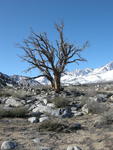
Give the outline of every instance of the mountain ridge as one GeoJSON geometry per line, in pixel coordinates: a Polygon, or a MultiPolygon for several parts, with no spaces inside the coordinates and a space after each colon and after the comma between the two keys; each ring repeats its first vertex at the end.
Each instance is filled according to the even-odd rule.
{"type": "MultiPolygon", "coordinates": [[[[81,69],[77,69],[71,72],[66,72],[66,74],[63,74],[61,78],[61,83],[64,85],[70,85],[85,84],[100,83],[113,81],[113,61],[101,67],[95,69],[89,68],[81,69]]],[[[28,79],[29,77],[17,75],[13,75],[9,76],[0,72],[0,87],[8,85],[9,86],[13,85],[17,86],[32,87],[36,86],[40,84],[45,85],[50,83],[45,78],[41,77],[34,80],[35,79],[28,79]]]]}

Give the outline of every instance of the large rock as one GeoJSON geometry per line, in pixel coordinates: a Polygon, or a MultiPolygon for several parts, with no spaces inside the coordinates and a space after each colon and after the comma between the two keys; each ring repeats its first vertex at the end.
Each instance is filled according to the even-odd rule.
{"type": "Polygon", "coordinates": [[[10,150],[15,149],[15,148],[17,145],[18,144],[14,141],[9,141],[11,140],[7,141],[4,141],[1,146],[1,150],[10,150]]]}
{"type": "Polygon", "coordinates": [[[5,103],[6,103],[7,107],[8,106],[16,107],[23,106],[23,104],[20,99],[16,98],[13,98],[11,97],[7,99],[5,103]]]}
{"type": "Polygon", "coordinates": [[[50,113],[51,111],[51,107],[40,104],[38,105],[36,105],[38,106],[31,111],[36,112],[47,113],[45,112],[50,113]]]}
{"type": "Polygon", "coordinates": [[[47,113],[51,115],[52,116],[60,117],[60,109],[56,109],[52,107],[54,107],[52,104],[48,106],[49,105],[44,105],[40,104],[36,106],[32,111],[32,112],[37,113],[35,112],[39,113],[37,112],[42,113],[47,113]]]}
{"type": "Polygon", "coordinates": [[[74,145],[69,145],[71,146],[68,146],[67,150],[83,150],[79,147],[74,145]]]}

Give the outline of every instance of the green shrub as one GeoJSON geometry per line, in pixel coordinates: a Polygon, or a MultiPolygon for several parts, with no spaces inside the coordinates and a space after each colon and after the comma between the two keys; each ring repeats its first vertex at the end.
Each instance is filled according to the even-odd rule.
{"type": "Polygon", "coordinates": [[[68,99],[61,97],[57,97],[52,100],[52,101],[55,105],[57,108],[62,108],[68,106],[70,102],[68,99]]]}
{"type": "Polygon", "coordinates": [[[13,118],[17,117],[18,118],[25,118],[26,117],[28,113],[28,109],[25,107],[18,107],[16,108],[6,109],[0,108],[0,118],[6,117],[13,118]]]}

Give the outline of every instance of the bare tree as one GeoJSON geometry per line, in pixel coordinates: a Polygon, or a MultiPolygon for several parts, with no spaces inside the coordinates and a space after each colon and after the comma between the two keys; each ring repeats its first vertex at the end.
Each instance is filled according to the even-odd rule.
{"type": "Polygon", "coordinates": [[[23,41],[23,46],[20,46],[23,50],[25,53],[25,55],[21,57],[22,59],[23,60],[30,64],[30,67],[26,70],[28,71],[33,70],[31,69],[37,68],[41,71],[41,75],[37,76],[36,78],[40,77],[44,77],[48,79],[50,82],[53,89],[58,92],[61,90],[61,81],[60,81],[62,73],[64,73],[67,65],[73,63],[77,63],[80,61],[85,61],[85,59],[80,55],[81,53],[86,47],[88,43],[87,42],[80,48],[75,46],[69,42],[67,42],[64,38],[64,32],[63,34],[64,24],[62,23],[60,24],[55,24],[55,28],[59,35],[59,38],[56,42],[55,46],[50,42],[48,38],[46,33],[44,33],[38,34],[32,31],[30,37],[23,41]]]}

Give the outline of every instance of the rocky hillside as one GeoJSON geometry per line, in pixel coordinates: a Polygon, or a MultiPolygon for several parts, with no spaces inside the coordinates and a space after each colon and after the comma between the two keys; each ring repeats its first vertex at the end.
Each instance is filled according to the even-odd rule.
{"type": "Polygon", "coordinates": [[[24,87],[28,88],[29,87],[34,87],[38,85],[39,85],[41,84],[37,81],[32,79],[28,79],[28,77],[16,75],[9,76],[0,72],[0,87],[9,86],[13,86],[24,87]]]}
{"type": "Polygon", "coordinates": [[[83,85],[63,87],[65,89],[58,94],[47,87],[42,89],[38,88],[31,91],[24,89],[18,89],[10,87],[1,88],[0,93],[0,140],[1,150],[7,150],[6,147],[19,150],[38,150],[36,149],[43,150],[112,150],[113,148],[112,144],[113,138],[113,83],[107,84],[83,85]]]}
{"type": "Polygon", "coordinates": [[[9,85],[16,85],[16,82],[11,79],[10,76],[7,75],[0,72],[0,87],[3,87],[9,85]]]}

